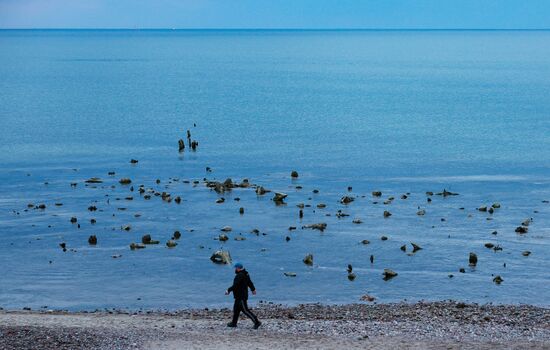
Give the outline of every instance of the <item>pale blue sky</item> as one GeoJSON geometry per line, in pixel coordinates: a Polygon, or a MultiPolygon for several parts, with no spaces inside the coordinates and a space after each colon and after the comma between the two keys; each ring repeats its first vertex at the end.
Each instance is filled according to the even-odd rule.
{"type": "Polygon", "coordinates": [[[0,28],[415,28],[419,29],[442,28],[550,28],[550,0],[323,0],[119,0],[0,0],[0,28]]]}

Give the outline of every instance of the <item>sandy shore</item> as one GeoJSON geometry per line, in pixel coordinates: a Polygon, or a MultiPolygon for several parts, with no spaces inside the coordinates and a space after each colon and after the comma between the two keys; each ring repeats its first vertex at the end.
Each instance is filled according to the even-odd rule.
{"type": "Polygon", "coordinates": [[[105,312],[83,313],[19,311],[0,311],[0,349],[181,349],[190,348],[211,349],[230,348],[265,349],[322,349],[439,348],[451,349],[482,348],[550,349],[550,310],[531,306],[516,306],[468,305],[452,302],[433,303],[329,306],[315,305],[305,305],[291,308],[273,305],[261,305],[254,309],[263,321],[263,326],[258,330],[253,330],[250,320],[242,319],[237,330],[224,327],[230,316],[230,310],[186,310],[174,312],[129,313],[120,311],[111,313],[105,312]]]}

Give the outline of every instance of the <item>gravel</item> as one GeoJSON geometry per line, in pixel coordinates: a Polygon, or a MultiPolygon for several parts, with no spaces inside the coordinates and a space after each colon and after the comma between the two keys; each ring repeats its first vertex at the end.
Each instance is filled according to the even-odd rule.
{"type": "Polygon", "coordinates": [[[550,309],[524,305],[481,305],[452,302],[432,302],[409,304],[355,304],[336,306],[311,304],[289,307],[279,305],[261,304],[254,309],[264,324],[258,331],[252,329],[252,323],[246,319],[241,320],[237,329],[229,329],[225,327],[231,313],[230,309],[139,312],[118,311],[110,313],[102,312],[85,313],[18,311],[0,311],[0,349],[173,349],[190,348],[213,349],[248,347],[259,349],[306,348],[346,349],[359,348],[492,348],[496,347],[513,348],[550,348],[550,309]]]}

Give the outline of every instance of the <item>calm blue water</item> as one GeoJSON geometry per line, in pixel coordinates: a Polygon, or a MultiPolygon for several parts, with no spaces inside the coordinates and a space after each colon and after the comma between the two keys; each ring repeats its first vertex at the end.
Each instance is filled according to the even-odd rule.
{"type": "Polygon", "coordinates": [[[222,247],[247,266],[260,292],[254,301],[346,303],[355,302],[367,292],[380,302],[453,299],[478,302],[550,304],[550,203],[550,160],[550,32],[311,32],[289,31],[0,31],[0,305],[5,308],[36,307],[83,309],[110,307],[155,309],[230,305],[231,300],[222,293],[232,280],[232,268],[210,263],[211,252],[222,247]],[[202,179],[249,178],[250,182],[289,194],[286,206],[275,206],[269,194],[259,198],[252,189],[235,189],[222,205],[214,203],[219,196],[203,185],[202,179]],[[182,196],[182,204],[166,203],[157,197],[147,201],[117,182],[122,177],[131,177],[134,184],[182,196]],[[177,153],[177,140],[189,129],[200,144],[197,152],[177,153]],[[162,244],[133,252],[127,246],[148,232],[162,244]],[[425,192],[445,189],[461,195],[427,203],[425,192]],[[177,248],[168,250],[163,244],[176,229],[183,233],[177,248]],[[412,256],[402,252],[398,247],[412,241],[425,248],[412,256]],[[534,218],[528,233],[520,236],[513,231],[525,218],[534,218]],[[503,206],[492,215],[479,212],[475,208],[496,202],[503,206]],[[214,240],[226,224],[233,227],[228,243],[214,240]],[[302,225],[327,222],[326,232],[299,229],[302,225]],[[400,273],[391,281],[383,281],[381,274],[385,267],[400,273]],[[95,175],[105,181],[93,189],[82,181],[95,175]],[[314,253],[315,266],[309,268],[301,262],[306,253],[314,253]],[[468,268],[468,252],[478,253],[478,267],[468,268]],[[359,197],[346,207],[338,201],[345,193],[359,197]],[[358,278],[350,283],[345,268],[351,263],[358,278]],[[296,203],[311,204],[300,221],[296,203]],[[46,210],[26,209],[28,203],[46,203],[46,210]],[[384,192],[377,205],[370,194],[374,189],[384,192]],[[98,246],[89,247],[86,238],[97,234],[98,246]],[[496,252],[483,246],[490,241],[504,249],[496,252]],[[500,286],[491,281],[497,273],[505,280],[500,286]],[[339,219],[335,215],[339,208],[351,216],[339,219]],[[79,219],[80,229],[68,221],[73,215],[79,219]],[[285,270],[298,273],[296,279],[283,276],[285,270]],[[298,170],[300,178],[291,181],[290,170],[298,170]],[[426,216],[416,216],[417,206],[426,210],[426,216]],[[383,210],[390,210],[394,216],[384,220],[383,210]],[[61,251],[60,242],[77,251],[61,251]],[[133,227],[128,233],[119,229],[128,223],[133,227]],[[397,198],[389,205],[381,203],[390,196],[397,198]],[[182,180],[201,180],[196,187],[182,180]],[[327,203],[327,209],[315,209],[318,203],[327,203]],[[255,227],[266,235],[249,234],[255,227]],[[89,205],[98,206],[98,212],[88,212],[89,205]],[[246,241],[232,240],[241,232],[246,241]],[[364,224],[351,223],[359,217],[364,224]]]}

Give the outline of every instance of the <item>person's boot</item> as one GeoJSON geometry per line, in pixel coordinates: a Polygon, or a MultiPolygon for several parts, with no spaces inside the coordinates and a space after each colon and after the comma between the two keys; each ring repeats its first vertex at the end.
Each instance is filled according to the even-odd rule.
{"type": "Polygon", "coordinates": [[[261,326],[262,323],[258,320],[254,325],[255,326],[252,328],[257,329],[261,326]]]}
{"type": "Polygon", "coordinates": [[[227,325],[227,327],[234,328],[238,326],[234,323],[232,321],[231,323],[230,321],[227,325]]]}

